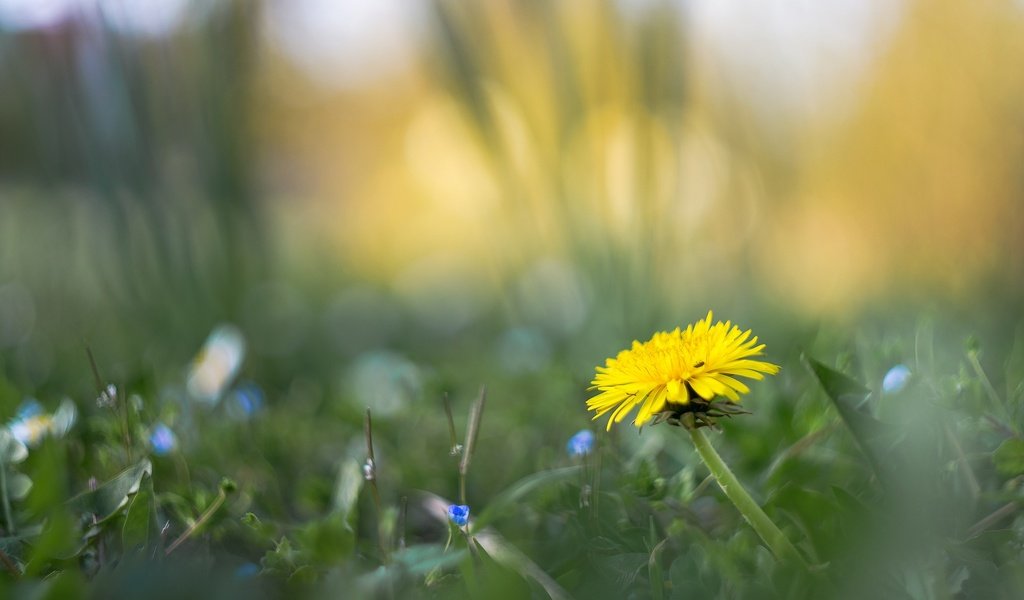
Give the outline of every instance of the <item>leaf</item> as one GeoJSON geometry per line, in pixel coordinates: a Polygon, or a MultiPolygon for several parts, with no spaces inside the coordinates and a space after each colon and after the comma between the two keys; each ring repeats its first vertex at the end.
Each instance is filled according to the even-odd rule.
{"type": "Polygon", "coordinates": [[[1024,399],[1024,324],[1020,324],[1017,328],[1012,349],[1006,361],[1005,375],[1007,398],[1019,402],[1024,399]]]}
{"type": "Polygon", "coordinates": [[[299,552],[293,548],[287,537],[282,537],[276,544],[274,549],[267,552],[261,560],[261,566],[265,574],[286,577],[291,575],[297,567],[297,563],[299,559],[299,552]]]}
{"type": "Polygon", "coordinates": [[[1012,438],[1004,441],[995,451],[993,455],[993,461],[998,471],[1005,476],[1013,476],[1024,473],[1024,439],[1012,438]]]}
{"type": "Polygon", "coordinates": [[[7,427],[0,426],[0,465],[5,464],[14,464],[22,462],[28,455],[27,447],[13,435],[7,427]]]}
{"type": "Polygon", "coordinates": [[[614,580],[617,585],[624,589],[630,588],[640,574],[648,565],[650,555],[640,552],[629,552],[599,559],[598,563],[603,571],[614,580]]]}
{"type": "Polygon", "coordinates": [[[663,600],[665,589],[665,578],[664,571],[660,563],[663,550],[669,539],[665,539],[656,545],[651,552],[648,561],[648,573],[651,587],[652,597],[656,600],[663,600]]]}
{"type": "MultiPolygon", "coordinates": [[[[512,598],[525,598],[531,595],[531,591],[525,579],[527,573],[496,557],[491,555],[477,539],[472,539],[468,542],[473,545],[473,552],[474,560],[464,560],[460,565],[467,596],[471,598],[480,598],[493,596],[495,590],[501,590],[503,597],[512,598]]],[[[557,595],[550,596],[557,600],[557,595]]]]}
{"type": "Polygon", "coordinates": [[[355,547],[355,534],[342,519],[340,514],[335,513],[318,520],[309,522],[295,532],[296,541],[308,559],[318,564],[328,565],[339,562],[351,555],[355,547]]]}
{"type": "Polygon", "coordinates": [[[154,495],[152,481],[152,477],[145,477],[140,489],[130,500],[126,512],[122,529],[122,545],[126,552],[138,547],[147,548],[155,527],[154,514],[154,495]]]}
{"type": "Polygon", "coordinates": [[[0,537],[0,551],[15,559],[20,560],[22,559],[22,555],[26,547],[25,536],[23,535],[14,536],[0,537]]]}
{"type": "Polygon", "coordinates": [[[349,530],[353,532],[355,525],[355,519],[357,512],[359,493],[365,480],[359,464],[355,460],[347,459],[340,465],[334,492],[333,503],[333,512],[340,515],[349,530]]]}
{"type": "Polygon", "coordinates": [[[95,489],[79,494],[68,501],[71,506],[80,511],[96,515],[97,523],[102,523],[119,513],[121,509],[127,505],[131,496],[137,493],[144,477],[152,474],[152,464],[148,459],[144,459],[134,465],[129,467],[95,489]]]}
{"type": "Polygon", "coordinates": [[[44,585],[34,597],[40,600],[75,600],[87,598],[89,583],[78,569],[64,569],[46,577],[44,585]]]}
{"type": "Polygon", "coordinates": [[[831,485],[830,488],[839,506],[850,513],[857,514],[867,513],[870,510],[866,504],[844,489],[836,485],[831,485]]]}
{"type": "Polygon", "coordinates": [[[40,575],[48,570],[54,559],[61,560],[66,560],[78,555],[82,548],[80,541],[79,528],[75,518],[64,510],[56,510],[48,516],[45,526],[39,535],[33,539],[30,553],[25,568],[25,575],[32,577],[40,575]]]}
{"type": "Polygon", "coordinates": [[[295,569],[288,578],[288,584],[309,585],[314,584],[318,576],[317,570],[312,565],[302,565],[295,569]]]}
{"type": "Polygon", "coordinates": [[[892,480],[890,469],[887,465],[893,461],[892,447],[896,439],[895,431],[889,426],[876,419],[868,410],[867,403],[871,391],[857,381],[805,355],[803,359],[817,379],[832,402],[863,453],[868,460],[880,481],[884,484],[892,480]]]}
{"type": "Polygon", "coordinates": [[[423,576],[436,569],[445,569],[456,566],[466,557],[467,549],[461,549],[445,551],[444,547],[438,544],[426,544],[424,545],[412,546],[394,553],[391,557],[395,563],[403,565],[411,574],[423,576]]]}
{"type": "Polygon", "coordinates": [[[28,494],[33,484],[32,480],[28,476],[21,473],[14,472],[9,474],[8,479],[8,492],[10,499],[19,501],[24,499],[28,494]]]}
{"type": "Polygon", "coordinates": [[[241,522],[248,527],[257,535],[267,541],[271,540],[274,536],[276,529],[272,524],[263,522],[259,517],[252,512],[248,512],[241,518],[241,522]]]}
{"type": "Polygon", "coordinates": [[[498,494],[488,505],[478,518],[474,520],[474,527],[479,528],[490,521],[503,510],[519,501],[524,496],[541,487],[566,480],[578,474],[580,466],[572,466],[543,471],[522,478],[498,494]]]}

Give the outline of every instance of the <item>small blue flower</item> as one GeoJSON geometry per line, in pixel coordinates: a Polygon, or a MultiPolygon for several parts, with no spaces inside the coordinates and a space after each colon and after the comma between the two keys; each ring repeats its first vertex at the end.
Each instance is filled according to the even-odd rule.
{"type": "Polygon", "coordinates": [[[234,578],[237,580],[245,580],[257,576],[261,570],[259,566],[251,562],[247,562],[237,567],[234,573],[234,578]]]}
{"type": "Polygon", "coordinates": [[[911,372],[909,368],[902,363],[891,368],[885,375],[883,379],[882,386],[883,392],[892,394],[902,391],[906,386],[911,376],[911,372]]]}
{"type": "Polygon", "coordinates": [[[159,456],[164,456],[174,451],[177,445],[177,440],[173,431],[163,423],[159,423],[153,429],[150,436],[150,442],[154,453],[159,456]]]}
{"type": "Polygon", "coordinates": [[[453,505],[448,506],[448,516],[451,522],[460,527],[464,526],[468,523],[470,508],[468,505],[453,505]]]}
{"type": "Polygon", "coordinates": [[[228,416],[237,420],[245,420],[252,417],[262,409],[264,402],[264,394],[260,387],[253,383],[244,383],[234,390],[229,397],[226,408],[228,416]]]}
{"type": "Polygon", "coordinates": [[[43,413],[43,409],[40,403],[35,398],[27,398],[18,408],[15,419],[20,420],[27,420],[40,415],[43,413]]]}
{"type": "Polygon", "coordinates": [[[575,457],[579,457],[587,455],[592,451],[595,438],[594,434],[589,430],[584,429],[579,431],[570,438],[567,444],[567,450],[570,456],[575,457]]]}
{"type": "Polygon", "coordinates": [[[67,425],[59,431],[54,422],[54,415],[45,413],[41,404],[35,398],[27,398],[19,407],[15,417],[7,425],[14,438],[24,445],[32,447],[40,443],[46,435],[63,435],[74,419],[74,408],[70,401],[65,401],[70,407],[65,406],[62,402],[62,410],[66,412],[70,410],[72,414],[62,416],[67,425]]]}
{"type": "Polygon", "coordinates": [[[250,416],[262,408],[263,402],[263,393],[261,389],[254,384],[248,384],[240,387],[237,391],[237,402],[244,412],[250,416]]]}

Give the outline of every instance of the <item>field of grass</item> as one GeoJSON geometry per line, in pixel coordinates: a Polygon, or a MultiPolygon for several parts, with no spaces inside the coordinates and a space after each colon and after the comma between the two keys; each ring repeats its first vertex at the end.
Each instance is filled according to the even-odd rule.
{"type": "Polygon", "coordinates": [[[582,350],[568,336],[541,362],[534,347],[514,353],[489,319],[438,346],[412,335],[348,359],[310,339],[286,359],[260,358],[239,328],[220,326],[192,362],[146,369],[142,361],[95,351],[95,376],[84,344],[73,340],[63,375],[32,391],[20,382],[13,353],[0,394],[9,429],[3,430],[4,586],[12,594],[39,597],[237,597],[287,595],[381,597],[808,597],[1013,598],[1024,589],[1018,511],[1024,455],[1020,426],[1024,377],[1024,337],[1012,329],[977,336],[975,327],[937,314],[909,316],[890,325],[846,327],[757,313],[746,316],[782,371],[752,385],[742,406],[752,414],[723,419],[706,434],[750,494],[797,549],[800,559],[778,561],[718,486],[683,428],[664,423],[637,430],[626,421],[608,431],[584,409],[593,367],[629,341],[606,338],[582,350]],[[447,516],[449,504],[470,506],[468,526],[456,527],[447,516]],[[594,433],[592,445],[569,442],[581,429],[594,433]]]}

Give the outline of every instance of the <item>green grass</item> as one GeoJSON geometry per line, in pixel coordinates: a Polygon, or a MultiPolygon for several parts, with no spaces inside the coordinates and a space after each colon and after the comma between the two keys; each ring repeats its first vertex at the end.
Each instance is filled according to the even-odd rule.
{"type": "MultiPolygon", "coordinates": [[[[393,349],[412,357],[420,376],[398,408],[372,419],[378,500],[362,472],[367,455],[361,399],[342,383],[329,381],[295,356],[267,369],[254,358],[240,376],[265,391],[264,408],[242,420],[232,417],[226,400],[212,407],[196,403],[183,389],[185,363],[133,378],[118,388],[117,407],[98,407],[89,392],[74,393],[79,418],[63,436],[48,436],[21,458],[5,450],[5,480],[31,478],[28,494],[11,494],[0,546],[5,558],[0,583],[13,593],[140,596],[170,593],[216,597],[251,594],[394,596],[751,597],[1015,597],[1024,589],[1018,549],[1024,533],[1017,513],[1024,462],[1021,440],[1021,341],[1002,339],[994,346],[1013,348],[1006,355],[992,356],[981,341],[950,349],[928,341],[950,334],[923,320],[917,330],[882,340],[832,327],[771,332],[768,355],[784,367],[780,376],[756,383],[745,405],[754,414],[736,416],[708,435],[743,484],[811,565],[780,564],[712,481],[684,430],[663,423],[636,433],[628,426],[606,433],[585,414],[582,401],[591,371],[569,368],[561,354],[541,372],[507,373],[493,352],[443,353],[434,360],[415,347],[393,349]],[[459,456],[453,456],[442,394],[448,391],[461,444],[478,381],[488,384],[487,398],[466,478],[466,502],[473,512],[469,530],[450,529],[443,510],[459,498],[459,456]],[[879,393],[880,380],[895,354],[903,357],[912,377],[900,392],[879,393]],[[567,438],[584,426],[597,432],[597,450],[584,460],[566,454],[567,438]],[[156,421],[170,422],[180,445],[168,455],[155,454],[148,438],[156,421]]],[[[0,386],[4,415],[11,415],[27,392],[6,380],[0,386]]],[[[83,349],[78,384],[92,378],[83,349]]],[[[42,395],[42,403],[53,411],[56,397],[42,395]]]]}

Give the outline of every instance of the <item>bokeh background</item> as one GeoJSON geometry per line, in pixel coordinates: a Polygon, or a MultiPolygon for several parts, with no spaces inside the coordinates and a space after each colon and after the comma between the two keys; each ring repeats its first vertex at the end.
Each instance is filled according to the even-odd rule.
{"type": "Polygon", "coordinates": [[[891,302],[975,304],[1016,290],[1021,267],[1021,76],[1013,67],[1024,53],[1019,2],[769,2],[753,8],[732,2],[495,2],[483,6],[414,2],[224,2],[88,0],[5,0],[1,5],[0,179],[3,200],[4,348],[27,344],[20,362],[33,385],[45,382],[58,349],[50,337],[69,333],[101,343],[142,320],[156,337],[173,330],[181,345],[161,343],[162,351],[190,351],[216,320],[249,321],[264,353],[288,354],[318,336],[342,353],[420,334],[439,343],[472,337],[481,320],[528,328],[527,337],[547,347],[609,327],[630,338],[660,320],[686,321],[709,305],[734,313],[767,304],[802,318],[843,318],[891,302]],[[352,330],[347,316],[372,309],[375,323],[352,330]]]}
{"type": "MultiPolygon", "coordinates": [[[[5,417],[28,395],[54,406],[68,394],[90,415],[95,389],[84,347],[91,347],[104,378],[140,395],[148,415],[170,423],[184,447],[212,471],[232,473],[267,509],[298,520],[323,508],[338,457],[360,455],[363,409],[372,407],[381,427],[382,488],[426,488],[452,496],[455,471],[443,459],[448,437],[439,398],[448,391],[460,412],[485,382],[491,394],[480,447],[502,448],[469,484],[481,498],[563,452],[566,437],[588,423],[583,401],[594,366],[637,337],[694,321],[708,310],[756,330],[786,373],[798,372],[800,351],[822,352],[876,385],[891,365],[914,356],[924,322],[942,357],[961,357],[967,336],[983,341],[987,366],[999,365],[1016,340],[1024,278],[1024,2],[1010,0],[653,1],[649,0],[438,2],[412,0],[0,0],[0,369],[5,417]],[[242,403],[203,417],[182,408],[182,397],[201,395],[206,376],[211,398],[242,403]],[[224,346],[228,357],[203,375],[204,343],[224,346]],[[277,417],[238,426],[256,404],[277,417]]],[[[812,394],[803,375],[791,375],[780,394],[812,394]]],[[[106,463],[79,456],[84,473],[106,463]]]]}

